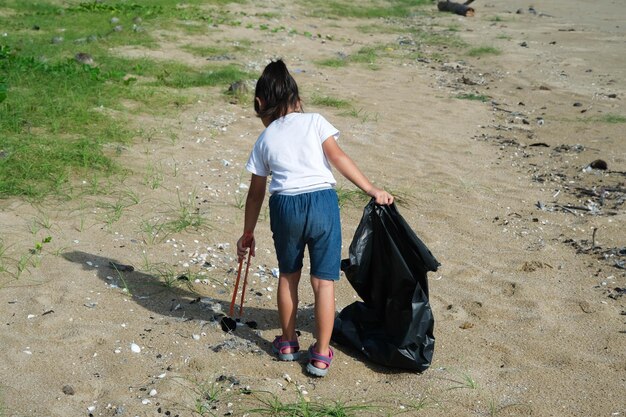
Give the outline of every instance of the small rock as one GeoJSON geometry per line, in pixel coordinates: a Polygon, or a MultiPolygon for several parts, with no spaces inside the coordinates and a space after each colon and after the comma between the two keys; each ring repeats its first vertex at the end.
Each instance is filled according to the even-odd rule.
{"type": "Polygon", "coordinates": [[[63,42],[64,38],[61,36],[56,36],[52,38],[51,41],[52,44],[59,44],[63,42]]]}
{"type": "Polygon", "coordinates": [[[131,343],[130,348],[131,346],[131,351],[134,353],[140,353],[141,351],[141,347],[134,343],[131,343]]]}
{"type": "Polygon", "coordinates": [[[75,393],[75,392],[74,388],[70,385],[64,385],[62,388],[62,392],[66,395],[74,395],[75,393]]]}
{"type": "Polygon", "coordinates": [[[579,306],[584,313],[588,313],[587,314],[596,312],[596,309],[592,307],[590,303],[586,301],[581,301],[580,303],[579,301],[579,306]]]}
{"type": "Polygon", "coordinates": [[[119,23],[120,19],[116,17],[112,17],[110,20],[110,23],[115,25],[115,24],[119,23]]]}
{"type": "Polygon", "coordinates": [[[248,88],[247,84],[243,81],[236,81],[229,86],[228,91],[229,93],[236,94],[247,94],[248,92],[248,88]]]}
{"type": "Polygon", "coordinates": [[[527,41],[526,43],[525,41],[519,44],[521,47],[528,47],[527,41]]]}
{"type": "Polygon", "coordinates": [[[157,391],[156,389],[152,389],[149,393],[150,396],[153,397],[157,395],[157,391]]]}
{"type": "Polygon", "coordinates": [[[576,102],[572,105],[575,107],[581,107],[582,105],[582,103],[578,102],[576,102]]]}
{"type": "Polygon", "coordinates": [[[606,170],[608,169],[608,165],[605,160],[598,159],[593,161],[589,164],[589,167],[594,168],[592,169],[606,170]]]}

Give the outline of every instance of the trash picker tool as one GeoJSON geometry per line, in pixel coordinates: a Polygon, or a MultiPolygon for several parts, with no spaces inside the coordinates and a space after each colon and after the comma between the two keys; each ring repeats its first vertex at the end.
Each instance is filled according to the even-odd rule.
{"type": "Polygon", "coordinates": [[[240,300],[240,304],[239,317],[241,317],[243,310],[244,303],[244,299],[247,283],[248,274],[250,265],[251,253],[251,251],[249,251],[244,278],[242,289],[241,299],[240,300]]]}
{"type": "MultiPolygon", "coordinates": [[[[232,298],[229,311],[229,316],[233,317],[234,311],[234,307],[240,281],[243,264],[244,260],[242,258],[239,263],[237,276],[232,298]]],[[[249,251],[242,289],[242,293],[240,303],[239,318],[243,311],[243,306],[248,275],[250,263],[251,255],[251,251],[249,251]]]]}

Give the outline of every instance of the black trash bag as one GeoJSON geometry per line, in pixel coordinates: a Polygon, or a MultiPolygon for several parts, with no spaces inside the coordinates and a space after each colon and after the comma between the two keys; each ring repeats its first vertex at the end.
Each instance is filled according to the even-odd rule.
{"type": "Polygon", "coordinates": [[[427,271],[436,271],[440,264],[401,216],[394,204],[387,206],[377,205],[373,198],[366,207],[349,249],[349,259],[342,260],[341,268],[345,273],[348,280],[362,300],[349,305],[341,311],[335,321],[332,339],[337,343],[355,348],[363,353],[373,362],[385,366],[422,372],[430,366],[434,349],[434,319],[429,303],[428,294],[427,271]]]}

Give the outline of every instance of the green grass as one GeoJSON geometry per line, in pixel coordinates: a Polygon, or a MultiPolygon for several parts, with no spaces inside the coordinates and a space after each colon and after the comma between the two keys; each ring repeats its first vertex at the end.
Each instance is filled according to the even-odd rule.
{"type": "Polygon", "coordinates": [[[408,17],[416,13],[420,6],[430,5],[432,3],[428,0],[397,0],[375,1],[364,1],[356,3],[348,0],[334,1],[327,1],[317,0],[307,4],[313,15],[317,17],[334,18],[347,18],[370,19],[397,17],[408,17]]]}
{"type": "Polygon", "coordinates": [[[479,47],[471,48],[467,53],[467,55],[474,57],[479,57],[489,55],[500,55],[502,51],[495,47],[489,46],[481,46],[479,47]]]}
{"type": "Polygon", "coordinates": [[[592,119],[594,121],[600,122],[603,123],[615,124],[622,123],[626,123],[626,116],[615,114],[604,114],[606,115],[599,116],[592,119]]]}
{"type": "Polygon", "coordinates": [[[209,229],[211,228],[209,223],[202,212],[196,207],[196,198],[197,194],[194,192],[189,193],[185,198],[182,197],[180,191],[177,191],[178,202],[178,206],[174,209],[170,220],[166,221],[163,225],[164,230],[170,233],[177,233],[188,229],[201,230],[209,229]]]}
{"type": "Polygon", "coordinates": [[[460,94],[455,97],[459,99],[486,102],[490,100],[489,96],[478,94],[470,93],[466,93],[464,94],[460,94]]]}
{"type": "Polygon", "coordinates": [[[348,60],[345,58],[327,58],[329,59],[325,59],[317,61],[316,62],[317,65],[333,68],[337,68],[344,67],[348,65],[348,60]]]}
{"type": "Polygon", "coordinates": [[[380,407],[369,404],[360,404],[354,405],[339,401],[328,404],[308,400],[299,394],[299,398],[294,402],[285,402],[278,396],[274,394],[266,392],[258,392],[253,393],[255,400],[260,404],[246,411],[252,416],[257,415],[275,417],[356,417],[366,415],[376,415],[375,413],[380,411],[380,407]]]}
{"type": "Polygon", "coordinates": [[[222,85],[228,85],[239,80],[251,78],[252,75],[240,69],[237,65],[232,64],[230,65],[209,67],[201,71],[197,71],[190,68],[185,68],[175,72],[163,72],[158,78],[156,85],[161,85],[174,88],[181,88],[200,87],[222,85]]]}
{"type": "Polygon", "coordinates": [[[228,54],[230,51],[230,49],[225,47],[211,46],[200,46],[188,44],[181,47],[182,50],[189,52],[196,56],[205,57],[220,56],[228,54]]]}
{"type": "MultiPolygon", "coordinates": [[[[185,93],[187,88],[222,86],[225,92],[229,83],[251,77],[248,73],[233,65],[212,65],[197,69],[175,62],[124,58],[111,55],[111,49],[120,46],[152,47],[156,45],[149,29],[160,27],[161,23],[186,17],[185,13],[190,13],[201,21],[206,21],[199,6],[206,2],[197,0],[185,2],[189,7],[179,8],[174,0],[156,0],[147,5],[123,2],[83,2],[64,7],[48,2],[25,2],[14,0],[5,2],[4,8],[13,11],[9,17],[0,17],[0,25],[8,34],[0,40],[0,154],[0,197],[17,196],[39,199],[51,194],[61,194],[75,179],[95,174],[105,179],[125,172],[115,163],[115,157],[134,140],[136,133],[124,115],[136,113],[161,113],[175,111],[181,106],[195,101],[193,93],[185,93]],[[73,57],[79,52],[90,55],[96,63],[92,66],[77,62],[73,57]],[[130,111],[121,103],[124,99],[137,105],[130,111]],[[63,39],[53,44],[51,39],[60,35],[63,39]],[[117,23],[123,27],[121,31],[112,30],[117,23]],[[120,22],[110,22],[113,16],[120,22]]],[[[224,4],[228,2],[217,1],[213,4],[224,4]]]]}
{"type": "Polygon", "coordinates": [[[361,48],[354,53],[345,57],[336,57],[317,61],[316,64],[322,66],[337,68],[346,66],[350,63],[354,63],[367,64],[372,69],[377,69],[376,63],[379,58],[385,56],[389,56],[392,49],[389,45],[376,44],[378,45],[366,46],[361,48]]]}
{"type": "Polygon", "coordinates": [[[351,107],[351,103],[347,100],[332,97],[324,95],[313,94],[310,101],[312,105],[322,106],[340,109],[347,108],[351,107]]]}

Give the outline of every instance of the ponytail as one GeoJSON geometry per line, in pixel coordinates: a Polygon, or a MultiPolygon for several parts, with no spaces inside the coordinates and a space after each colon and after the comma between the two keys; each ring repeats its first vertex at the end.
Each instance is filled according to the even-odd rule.
{"type": "Polygon", "coordinates": [[[264,70],[256,85],[254,107],[258,117],[272,121],[286,115],[291,110],[298,109],[300,100],[297,83],[290,74],[284,62],[280,59],[269,63],[264,70]],[[264,104],[262,109],[256,98],[258,97],[264,104]]]}

